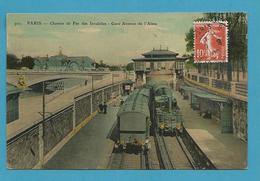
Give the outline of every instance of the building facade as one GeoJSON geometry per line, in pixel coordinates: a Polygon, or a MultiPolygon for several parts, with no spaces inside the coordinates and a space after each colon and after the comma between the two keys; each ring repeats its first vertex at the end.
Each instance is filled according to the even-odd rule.
{"type": "Polygon", "coordinates": [[[178,53],[176,53],[167,49],[153,49],[153,50],[142,54],[143,57],[140,58],[136,58],[132,59],[134,62],[134,68],[136,76],[136,80],[137,84],[140,84],[145,83],[149,80],[152,79],[158,75],[162,76],[165,75],[170,75],[183,74],[184,67],[184,63],[187,58],[185,57],[178,57],[178,53]]]}

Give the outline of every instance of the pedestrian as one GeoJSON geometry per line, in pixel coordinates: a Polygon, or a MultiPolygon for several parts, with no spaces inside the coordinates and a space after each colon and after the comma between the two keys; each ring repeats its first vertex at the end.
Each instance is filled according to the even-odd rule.
{"type": "Polygon", "coordinates": [[[104,114],[108,113],[107,112],[107,107],[106,102],[104,102],[103,107],[104,114]]]}
{"type": "Polygon", "coordinates": [[[103,104],[101,102],[99,105],[99,112],[103,112],[103,104]]]}

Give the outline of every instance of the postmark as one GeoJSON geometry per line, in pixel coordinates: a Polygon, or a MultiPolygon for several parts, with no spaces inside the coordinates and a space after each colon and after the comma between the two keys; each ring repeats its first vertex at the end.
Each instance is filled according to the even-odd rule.
{"type": "Polygon", "coordinates": [[[228,22],[226,21],[201,21],[199,22],[194,22],[193,26],[194,30],[194,62],[197,63],[215,63],[228,62],[228,29],[228,22]]]}

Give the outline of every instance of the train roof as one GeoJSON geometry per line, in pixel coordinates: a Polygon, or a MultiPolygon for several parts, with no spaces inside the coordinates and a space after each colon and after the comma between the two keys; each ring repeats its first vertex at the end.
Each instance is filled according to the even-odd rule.
{"type": "Polygon", "coordinates": [[[150,90],[147,88],[140,88],[142,89],[137,89],[131,94],[129,96],[123,104],[119,110],[117,114],[117,116],[119,116],[124,113],[129,112],[138,112],[143,114],[146,116],[150,116],[149,107],[148,108],[150,90]]]}

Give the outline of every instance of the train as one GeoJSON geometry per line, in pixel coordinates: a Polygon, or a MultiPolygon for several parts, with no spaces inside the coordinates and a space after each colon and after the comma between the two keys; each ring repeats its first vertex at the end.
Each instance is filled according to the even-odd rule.
{"type": "Polygon", "coordinates": [[[125,150],[133,150],[138,152],[143,150],[147,145],[151,136],[153,135],[153,131],[155,130],[164,135],[169,134],[173,135],[175,128],[179,129],[182,121],[178,107],[177,102],[172,93],[172,91],[168,85],[164,83],[153,82],[149,82],[140,88],[134,90],[127,98],[123,103],[120,108],[117,114],[117,123],[118,137],[115,145],[119,148],[125,150]]]}
{"type": "Polygon", "coordinates": [[[173,92],[166,82],[160,82],[162,83],[157,83],[153,85],[154,99],[154,103],[156,118],[156,127],[160,135],[169,135],[174,136],[176,132],[176,129],[181,130],[183,126],[183,121],[181,112],[179,107],[177,104],[176,98],[173,96],[173,92]]]}
{"type": "Polygon", "coordinates": [[[150,135],[150,125],[151,123],[149,105],[150,107],[150,89],[146,88],[140,88],[142,89],[137,89],[132,92],[127,98],[121,106],[117,114],[117,127],[119,131],[118,145],[122,148],[128,150],[132,149],[135,150],[141,150],[146,140],[148,140],[150,135]]]}

